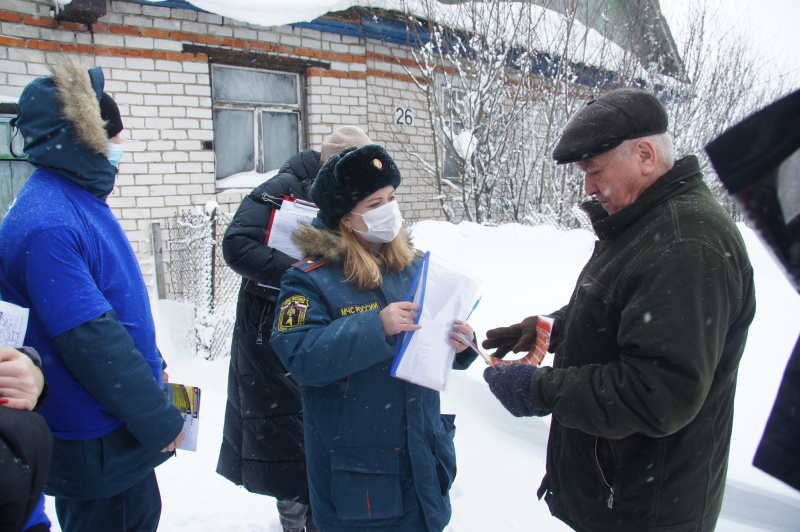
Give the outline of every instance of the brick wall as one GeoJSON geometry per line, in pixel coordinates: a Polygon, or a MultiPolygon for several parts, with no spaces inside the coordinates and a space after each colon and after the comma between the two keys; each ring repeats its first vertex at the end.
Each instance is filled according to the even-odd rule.
{"type": "Polygon", "coordinates": [[[109,2],[108,13],[90,28],[84,25],[53,20],[49,0],[4,0],[0,6],[0,95],[15,98],[33,78],[49,74],[46,64],[63,53],[78,54],[91,66],[103,66],[107,91],[118,101],[125,126],[126,152],[122,160],[116,188],[108,201],[126,231],[148,280],[151,272],[150,223],[173,216],[178,210],[201,207],[214,200],[227,212],[234,212],[247,190],[217,190],[213,152],[203,148],[203,142],[213,140],[209,57],[203,53],[186,53],[185,45],[298,59],[310,59],[331,65],[327,68],[312,68],[306,71],[306,91],[308,146],[316,150],[336,126],[346,124],[364,127],[374,141],[385,144],[396,159],[405,179],[399,195],[405,217],[410,220],[440,218],[434,190],[419,161],[433,162],[432,134],[423,96],[412,81],[413,67],[406,50],[376,41],[288,26],[264,28],[206,13],[117,1],[109,2]],[[397,122],[397,109],[408,109],[413,123],[397,122]]]}

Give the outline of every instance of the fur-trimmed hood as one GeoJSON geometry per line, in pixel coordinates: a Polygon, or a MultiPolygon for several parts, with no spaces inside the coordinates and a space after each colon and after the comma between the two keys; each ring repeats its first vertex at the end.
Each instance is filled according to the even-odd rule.
{"type": "MultiPolygon", "coordinates": [[[[302,252],[304,257],[313,257],[334,263],[340,263],[344,261],[347,249],[346,240],[337,232],[331,230],[318,219],[314,219],[311,224],[302,224],[293,235],[292,239],[302,252]]],[[[412,238],[405,228],[401,228],[398,238],[404,238],[409,248],[413,249],[412,238]]]]}
{"type": "Polygon", "coordinates": [[[51,170],[68,178],[97,197],[105,199],[113,188],[116,169],[108,160],[108,140],[99,106],[104,86],[104,77],[101,67],[88,68],[77,59],[68,56],[51,66],[52,76],[36,79],[24,88],[19,100],[19,112],[15,125],[22,133],[29,162],[35,166],[51,170]]]}

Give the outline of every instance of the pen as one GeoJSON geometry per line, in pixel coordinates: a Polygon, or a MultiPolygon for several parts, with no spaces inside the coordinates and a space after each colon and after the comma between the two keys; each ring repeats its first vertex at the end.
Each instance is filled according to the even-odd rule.
{"type": "Polygon", "coordinates": [[[473,342],[466,337],[462,332],[457,333],[466,341],[469,346],[473,348],[476,352],[480,354],[489,365],[494,365],[492,362],[490,356],[485,353],[473,342]]]}
{"type": "Polygon", "coordinates": [[[477,307],[481,301],[482,297],[483,296],[480,296],[473,306],[470,312],[465,320],[464,319],[465,322],[469,320],[469,318],[477,307]]]}

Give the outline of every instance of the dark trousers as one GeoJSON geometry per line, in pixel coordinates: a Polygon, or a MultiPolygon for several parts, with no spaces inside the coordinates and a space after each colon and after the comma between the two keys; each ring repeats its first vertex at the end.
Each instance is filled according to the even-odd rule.
{"type": "Polygon", "coordinates": [[[162,508],[160,493],[154,469],[141,481],[124,492],[108,498],[83,501],[78,501],[56,497],[55,502],[57,516],[63,532],[156,532],[162,508]]]}

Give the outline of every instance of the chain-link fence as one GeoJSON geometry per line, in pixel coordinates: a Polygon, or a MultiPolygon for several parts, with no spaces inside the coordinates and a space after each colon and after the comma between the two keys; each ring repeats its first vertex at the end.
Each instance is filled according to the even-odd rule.
{"type": "Polygon", "coordinates": [[[227,267],[223,259],[221,245],[224,234],[232,216],[215,207],[209,215],[185,210],[166,220],[169,257],[166,261],[167,270],[170,281],[170,291],[175,299],[192,304],[195,310],[195,331],[197,352],[209,360],[229,355],[240,277],[227,267]]]}

